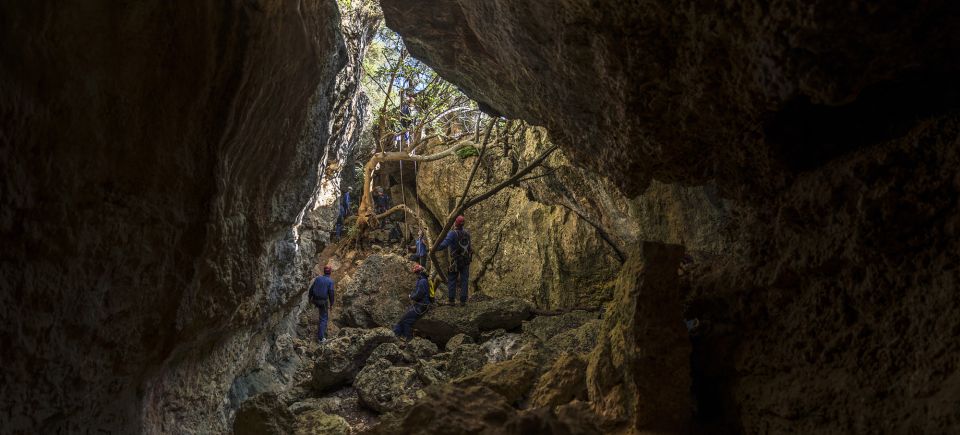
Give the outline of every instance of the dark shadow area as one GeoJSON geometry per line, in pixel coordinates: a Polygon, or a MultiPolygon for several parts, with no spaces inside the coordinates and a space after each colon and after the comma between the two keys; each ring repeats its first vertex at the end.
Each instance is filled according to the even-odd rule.
{"type": "Polygon", "coordinates": [[[789,168],[799,172],[816,168],[837,157],[854,150],[903,136],[920,120],[960,110],[960,84],[957,72],[942,73],[918,73],[865,88],[855,100],[847,104],[836,106],[812,103],[805,95],[786,103],[767,124],[765,130],[767,141],[774,146],[776,155],[789,168]]]}

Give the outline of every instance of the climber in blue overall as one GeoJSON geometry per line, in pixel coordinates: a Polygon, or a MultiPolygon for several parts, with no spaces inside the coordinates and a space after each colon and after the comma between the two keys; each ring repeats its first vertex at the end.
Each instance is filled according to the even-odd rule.
{"type": "Polygon", "coordinates": [[[465,220],[464,216],[458,216],[455,221],[454,229],[449,232],[444,240],[438,247],[438,249],[444,249],[449,247],[450,259],[450,265],[448,277],[448,300],[451,305],[455,304],[458,287],[460,290],[460,304],[465,305],[468,298],[469,268],[473,253],[471,243],[470,234],[463,228],[465,220]]]}
{"type": "Polygon", "coordinates": [[[335,228],[336,239],[339,240],[342,238],[342,231],[345,219],[351,214],[350,197],[351,187],[349,187],[344,192],[340,202],[339,203],[339,212],[335,228]]]}
{"type": "Polygon", "coordinates": [[[334,282],[330,276],[333,269],[329,266],[325,266],[323,270],[323,276],[316,277],[312,283],[309,290],[309,301],[318,308],[319,316],[317,339],[322,344],[325,340],[329,311],[333,304],[335,299],[334,282]]]}
{"type": "Polygon", "coordinates": [[[415,264],[412,271],[419,276],[418,277],[415,289],[409,296],[413,304],[394,327],[393,331],[396,336],[409,340],[413,337],[413,324],[428,311],[431,302],[429,290],[428,278],[424,268],[420,264],[415,264]]]}

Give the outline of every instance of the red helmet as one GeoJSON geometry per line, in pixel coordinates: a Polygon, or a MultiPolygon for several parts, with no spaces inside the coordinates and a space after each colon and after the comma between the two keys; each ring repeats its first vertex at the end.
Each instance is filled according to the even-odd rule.
{"type": "Polygon", "coordinates": [[[413,267],[412,272],[415,273],[419,273],[423,271],[424,269],[424,267],[423,266],[419,264],[415,264],[413,267]]]}
{"type": "Polygon", "coordinates": [[[332,267],[328,265],[325,265],[323,269],[324,275],[330,275],[332,272],[332,267]]]}
{"type": "Polygon", "coordinates": [[[455,226],[460,227],[462,227],[465,221],[465,220],[464,216],[460,215],[455,219],[455,226]]]}

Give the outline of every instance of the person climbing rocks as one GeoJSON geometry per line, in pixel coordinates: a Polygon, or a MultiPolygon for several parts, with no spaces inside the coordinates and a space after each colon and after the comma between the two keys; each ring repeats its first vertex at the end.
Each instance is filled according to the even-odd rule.
{"type": "Polygon", "coordinates": [[[339,203],[339,211],[336,223],[335,230],[336,239],[339,240],[342,238],[342,231],[345,219],[351,214],[350,203],[350,194],[353,188],[348,187],[344,193],[339,203]]]}
{"type": "Polygon", "coordinates": [[[383,186],[378,186],[376,189],[376,193],[374,197],[374,200],[377,214],[381,214],[385,212],[389,209],[390,203],[390,197],[384,191],[383,186]]]}
{"type": "Polygon", "coordinates": [[[418,232],[418,236],[415,242],[415,250],[414,254],[410,258],[411,260],[416,262],[422,266],[426,266],[427,247],[424,233],[423,229],[418,232]]]}
{"type": "Polygon", "coordinates": [[[429,292],[429,287],[428,278],[424,268],[418,264],[413,265],[412,272],[417,275],[417,282],[414,290],[409,296],[413,303],[412,305],[400,319],[393,329],[395,335],[407,340],[412,339],[413,335],[412,331],[414,323],[428,311],[431,302],[429,292]]]}
{"type": "Polygon", "coordinates": [[[464,229],[465,218],[461,215],[455,218],[454,229],[449,232],[438,248],[443,249],[449,248],[450,258],[450,267],[448,275],[448,300],[451,305],[455,304],[458,288],[460,292],[460,306],[465,305],[468,298],[469,268],[472,258],[472,246],[469,232],[464,229]]]}
{"type": "Polygon", "coordinates": [[[330,276],[332,272],[332,267],[328,265],[323,268],[323,275],[315,278],[312,283],[309,290],[309,299],[312,304],[318,308],[319,318],[317,336],[318,341],[322,344],[325,340],[329,311],[335,301],[334,282],[330,276]]]}

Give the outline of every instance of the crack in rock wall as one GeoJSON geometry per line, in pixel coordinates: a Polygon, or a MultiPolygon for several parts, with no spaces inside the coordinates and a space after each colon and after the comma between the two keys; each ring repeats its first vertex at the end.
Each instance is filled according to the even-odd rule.
{"type": "Polygon", "coordinates": [[[3,429],[18,432],[224,432],[232,419],[231,384],[272,357],[271,342],[291,324],[302,304],[305,281],[325,238],[312,228],[328,228],[339,172],[364,108],[356,95],[356,71],[341,72],[349,60],[335,2],[321,1],[194,2],[188,7],[155,0],[126,5],[97,0],[63,5],[48,2],[10,3],[0,6],[0,133],[2,173],[0,231],[2,235],[0,311],[4,319],[0,339],[9,355],[0,386],[3,429]]]}

